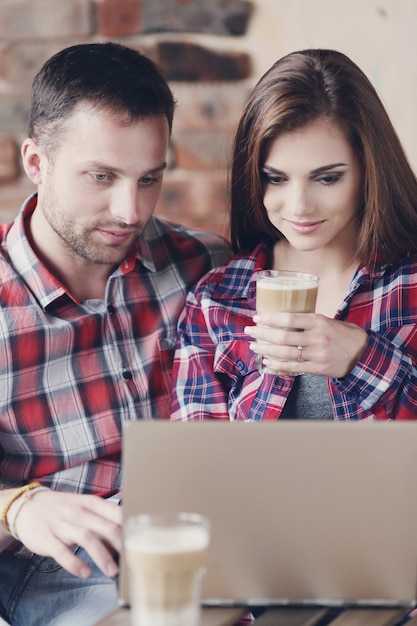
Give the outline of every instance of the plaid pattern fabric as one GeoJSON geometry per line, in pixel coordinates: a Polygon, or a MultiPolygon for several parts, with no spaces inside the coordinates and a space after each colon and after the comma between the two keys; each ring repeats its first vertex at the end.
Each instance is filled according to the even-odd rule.
{"type": "Polygon", "coordinates": [[[210,233],[191,231],[176,225],[169,225],[155,218],[151,220],[139,245],[108,280],[105,301],[77,302],[36,257],[25,236],[24,221],[37,204],[35,196],[28,200],[14,223],[0,225],[0,481],[5,486],[17,485],[36,478],[52,488],[80,492],[106,495],[120,488],[120,465],[121,433],[124,423],[136,419],[168,419],[170,409],[171,373],[178,316],[184,305],[187,292],[203,274],[230,258],[230,249],[223,239],[210,233]]]}
{"type": "MultiPolygon", "coordinates": [[[[206,419],[241,420],[278,419],[293,384],[292,378],[258,374],[254,355],[249,348],[249,337],[242,332],[246,325],[251,325],[255,307],[255,288],[254,273],[266,267],[267,251],[265,244],[260,244],[250,256],[237,255],[225,266],[214,270],[201,280],[189,297],[179,323],[179,339],[174,364],[174,379],[176,383],[173,396],[172,420],[202,420],[206,419]]],[[[369,343],[362,358],[344,379],[328,379],[328,387],[335,420],[378,419],[417,419],[417,254],[408,256],[399,264],[378,267],[372,274],[363,266],[358,268],[345,299],[337,313],[336,318],[357,324],[369,332],[369,343]]]]}

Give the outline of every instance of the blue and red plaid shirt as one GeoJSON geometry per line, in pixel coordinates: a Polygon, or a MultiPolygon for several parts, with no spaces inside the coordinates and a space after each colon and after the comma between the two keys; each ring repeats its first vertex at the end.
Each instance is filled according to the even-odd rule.
{"type": "Polygon", "coordinates": [[[124,423],[136,419],[169,419],[172,360],[175,346],[177,321],[188,291],[206,272],[230,258],[230,249],[224,239],[210,233],[193,231],[152,218],[137,247],[108,279],[105,300],[77,302],[42,263],[29,245],[25,230],[25,221],[36,205],[36,195],[26,202],[14,223],[0,225],[0,481],[3,487],[17,485],[36,479],[55,489],[107,495],[120,488],[121,431],[124,423]]]}
{"type": "MultiPolygon", "coordinates": [[[[202,279],[190,295],[179,323],[179,341],[174,362],[173,377],[175,383],[171,418],[175,420],[201,420],[208,419],[241,420],[275,420],[279,417],[295,379],[286,376],[262,375],[257,370],[254,353],[249,349],[250,338],[244,334],[244,326],[251,325],[255,307],[255,288],[254,273],[266,267],[267,247],[261,243],[250,256],[235,256],[226,266],[214,270],[202,279]]],[[[363,355],[344,379],[328,379],[328,388],[335,420],[417,419],[417,254],[410,254],[399,264],[380,266],[371,274],[363,265],[358,268],[346,296],[335,317],[359,325],[369,333],[369,343],[363,355]]]]}

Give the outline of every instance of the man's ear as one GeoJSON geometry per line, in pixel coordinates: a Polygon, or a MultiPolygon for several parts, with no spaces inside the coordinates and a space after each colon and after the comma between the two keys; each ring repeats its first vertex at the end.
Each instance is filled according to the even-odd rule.
{"type": "Polygon", "coordinates": [[[40,147],[36,141],[30,138],[26,138],[22,143],[21,152],[22,160],[24,169],[29,179],[36,185],[40,185],[42,182],[42,171],[41,164],[42,160],[45,161],[45,157],[40,147]]]}

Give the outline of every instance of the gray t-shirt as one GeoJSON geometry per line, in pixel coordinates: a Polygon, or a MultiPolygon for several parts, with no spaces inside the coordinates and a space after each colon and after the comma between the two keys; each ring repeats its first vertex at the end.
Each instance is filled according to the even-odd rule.
{"type": "Polygon", "coordinates": [[[307,374],[303,374],[295,377],[293,386],[280,417],[280,419],[334,419],[333,415],[332,406],[328,390],[326,377],[307,374]]]}

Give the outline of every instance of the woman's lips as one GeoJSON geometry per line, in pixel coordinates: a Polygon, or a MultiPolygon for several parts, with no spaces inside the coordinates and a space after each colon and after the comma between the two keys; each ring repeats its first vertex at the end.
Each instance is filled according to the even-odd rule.
{"type": "Polygon", "coordinates": [[[309,222],[298,222],[286,220],[293,230],[299,234],[311,234],[317,231],[323,223],[323,221],[309,222]]]}

